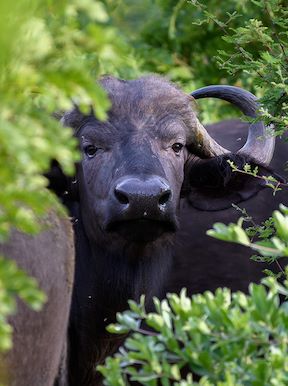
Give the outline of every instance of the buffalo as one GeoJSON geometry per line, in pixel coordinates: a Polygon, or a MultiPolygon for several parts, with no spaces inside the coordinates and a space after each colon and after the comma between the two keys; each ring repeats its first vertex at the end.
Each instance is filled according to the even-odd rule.
{"type": "Polygon", "coordinates": [[[13,230],[8,241],[0,246],[0,253],[7,258],[12,258],[17,262],[18,266],[37,279],[40,287],[47,295],[48,299],[41,311],[37,312],[32,310],[19,299],[17,306],[17,312],[10,320],[13,330],[13,349],[1,357],[0,382],[10,386],[53,386],[57,377],[60,384],[66,384],[66,338],[73,283],[74,269],[74,249],[73,230],[69,219],[52,211],[42,222],[43,229],[41,233],[33,236],[13,230]]]}
{"type": "MultiPolygon", "coordinates": [[[[188,215],[189,225],[196,233],[203,211],[212,212],[230,207],[232,202],[237,203],[250,199],[266,185],[263,181],[243,174],[233,173],[227,161],[232,160],[240,169],[247,162],[253,167],[258,166],[260,175],[270,175],[269,164],[273,154],[275,139],[268,135],[262,121],[250,125],[247,140],[239,150],[232,153],[217,142],[196,118],[194,98],[215,97],[229,101],[249,116],[256,117],[258,107],[255,96],[239,88],[226,86],[211,86],[187,95],[164,78],[152,76],[126,81],[107,76],[99,81],[112,102],[106,122],[99,121],[92,112],[86,116],[76,107],[62,116],[63,125],[73,127],[83,157],[77,168],[75,179],[66,178],[55,163],[50,174],[50,187],[54,189],[68,208],[74,224],[76,259],[75,276],[70,317],[68,345],[68,373],[70,386],[92,386],[101,382],[95,368],[100,363],[121,344],[122,338],[109,335],[106,331],[106,326],[115,320],[115,313],[126,309],[128,299],[138,300],[142,293],[146,294],[148,305],[153,295],[160,294],[173,266],[173,256],[179,262],[182,252],[186,254],[185,263],[193,267],[195,258],[201,266],[202,250],[206,248],[200,238],[200,245],[194,254],[194,240],[185,224],[188,215]],[[181,243],[190,240],[186,246],[181,243]]],[[[198,286],[202,278],[197,277],[197,266],[189,280],[198,286]]],[[[210,268],[216,272],[216,265],[212,264],[210,268]]],[[[170,288],[176,285],[172,280],[170,288]]]]}

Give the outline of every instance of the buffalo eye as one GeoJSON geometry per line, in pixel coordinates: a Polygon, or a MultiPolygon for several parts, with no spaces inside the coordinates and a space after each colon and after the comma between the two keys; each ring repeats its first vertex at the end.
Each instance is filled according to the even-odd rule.
{"type": "Polygon", "coordinates": [[[174,143],[172,146],[173,151],[177,154],[179,154],[182,149],[184,145],[180,143],[174,143]]]}
{"type": "Polygon", "coordinates": [[[99,148],[95,147],[97,146],[92,145],[88,145],[84,147],[84,150],[85,154],[89,157],[87,158],[92,158],[94,157],[96,153],[99,148]]]}

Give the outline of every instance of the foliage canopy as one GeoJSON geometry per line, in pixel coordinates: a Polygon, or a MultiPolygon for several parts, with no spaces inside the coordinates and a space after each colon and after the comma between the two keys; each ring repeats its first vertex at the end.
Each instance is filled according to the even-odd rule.
{"type": "MultiPolygon", "coordinates": [[[[76,101],[84,112],[94,106],[99,118],[104,119],[109,103],[104,92],[96,83],[96,79],[104,70],[118,74],[123,70],[133,72],[134,65],[131,60],[131,67],[125,57],[129,58],[129,47],[118,35],[116,29],[109,25],[109,16],[103,3],[99,1],[87,0],[83,1],[21,0],[13,3],[0,0],[0,161],[1,165],[0,178],[0,242],[7,240],[12,226],[27,233],[34,233],[40,230],[39,219],[52,207],[60,207],[55,196],[46,189],[47,181],[44,175],[50,167],[51,158],[57,160],[67,174],[74,172],[74,164],[79,158],[75,140],[70,129],[62,127],[54,117],[55,112],[71,108],[76,101]]],[[[0,258],[0,350],[11,347],[11,329],[7,323],[7,317],[15,311],[15,295],[19,295],[28,303],[38,309],[45,297],[37,288],[35,281],[29,278],[10,261],[6,261],[0,258]],[[18,287],[11,284],[17,276],[18,287]],[[25,287],[31,296],[23,296],[25,287]]]]}

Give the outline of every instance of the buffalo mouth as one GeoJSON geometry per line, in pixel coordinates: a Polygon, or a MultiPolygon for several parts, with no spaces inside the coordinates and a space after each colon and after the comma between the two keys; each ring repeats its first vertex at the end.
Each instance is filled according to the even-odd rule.
{"type": "Polygon", "coordinates": [[[114,233],[129,241],[142,242],[146,242],[153,241],[160,237],[164,234],[176,232],[177,226],[175,222],[171,221],[164,221],[148,219],[133,219],[129,220],[120,220],[109,223],[106,229],[108,233],[114,233]]]}

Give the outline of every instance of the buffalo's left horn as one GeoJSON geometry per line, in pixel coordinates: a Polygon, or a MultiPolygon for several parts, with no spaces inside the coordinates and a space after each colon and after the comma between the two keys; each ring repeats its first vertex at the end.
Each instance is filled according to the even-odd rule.
{"type": "MultiPolygon", "coordinates": [[[[258,116],[259,103],[257,102],[257,98],[251,93],[238,87],[230,86],[216,85],[201,88],[189,94],[196,99],[211,97],[225,100],[231,103],[237,107],[247,116],[254,118],[258,116]]],[[[273,155],[275,144],[275,138],[271,132],[271,128],[268,133],[268,131],[263,122],[259,121],[250,125],[248,136],[246,142],[242,148],[237,152],[251,157],[256,161],[264,165],[269,165],[273,155]]],[[[223,148],[214,140],[210,137],[206,130],[197,120],[196,139],[200,139],[198,151],[201,155],[201,149],[204,157],[211,157],[223,154],[230,152],[228,150],[223,148]]]]}

